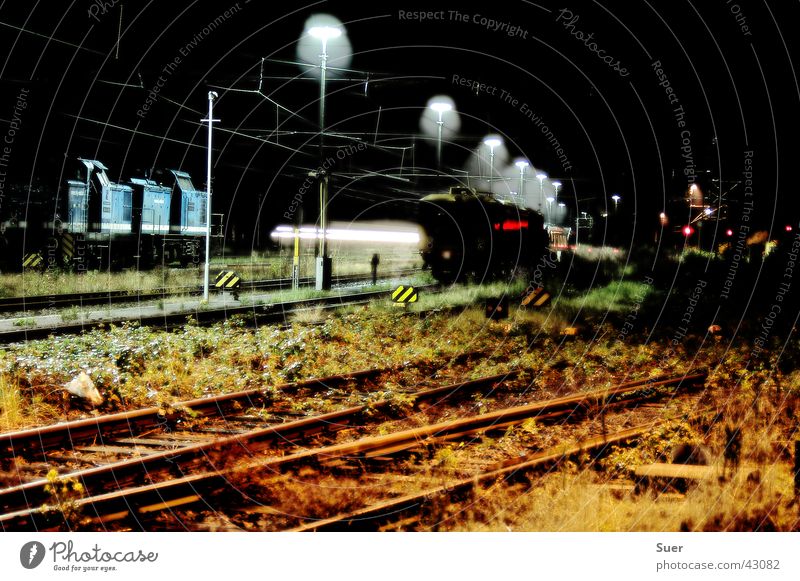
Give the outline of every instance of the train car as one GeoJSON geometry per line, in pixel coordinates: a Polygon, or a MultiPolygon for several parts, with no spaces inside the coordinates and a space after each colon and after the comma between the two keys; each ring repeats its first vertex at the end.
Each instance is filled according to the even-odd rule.
{"type": "MultiPolygon", "coordinates": [[[[20,196],[8,200],[0,217],[0,266],[3,270],[67,268],[77,270],[135,268],[143,269],[179,262],[183,265],[198,264],[204,259],[204,240],[207,232],[206,219],[206,193],[195,189],[188,173],[176,169],[161,173],[172,183],[165,185],[148,178],[135,177],[124,183],[113,183],[108,175],[108,168],[100,161],[79,158],[79,173],[76,179],[68,179],[63,195],[46,196],[40,204],[20,196]]],[[[219,225],[213,233],[216,239],[221,236],[222,229],[219,225]]],[[[221,215],[216,214],[217,221],[221,224],[221,215]]]]}
{"type": "Polygon", "coordinates": [[[470,188],[454,187],[447,193],[430,194],[420,200],[419,221],[426,234],[422,241],[421,255],[435,279],[445,283],[466,279],[483,280],[513,276],[521,271],[532,268],[547,249],[548,238],[543,216],[532,209],[524,208],[470,188]]]}

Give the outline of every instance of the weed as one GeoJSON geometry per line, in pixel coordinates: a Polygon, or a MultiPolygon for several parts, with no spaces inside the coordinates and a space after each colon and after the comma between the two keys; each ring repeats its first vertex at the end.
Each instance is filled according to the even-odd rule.
{"type": "Polygon", "coordinates": [[[73,306],[63,310],[60,313],[61,320],[64,322],[69,322],[78,320],[80,316],[80,310],[77,306],[73,306]]]}

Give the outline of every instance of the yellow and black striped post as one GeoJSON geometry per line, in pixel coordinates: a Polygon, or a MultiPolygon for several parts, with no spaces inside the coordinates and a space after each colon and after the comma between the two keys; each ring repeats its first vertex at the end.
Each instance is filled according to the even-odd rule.
{"type": "Polygon", "coordinates": [[[238,291],[241,285],[241,277],[233,271],[220,271],[215,278],[214,288],[219,291],[229,291],[233,293],[234,298],[238,300],[238,291]]]}
{"type": "Polygon", "coordinates": [[[64,232],[61,238],[61,242],[62,258],[64,264],[69,264],[72,260],[74,256],[75,252],[75,242],[72,234],[68,232],[64,232]]]}
{"type": "Polygon", "coordinates": [[[538,287],[526,293],[520,304],[524,307],[530,306],[534,308],[538,308],[544,305],[550,300],[551,296],[543,287],[538,287]]]}
{"type": "Polygon", "coordinates": [[[417,302],[418,298],[418,291],[412,286],[408,286],[400,285],[392,292],[391,297],[393,304],[404,307],[411,303],[417,302]]]}
{"type": "Polygon", "coordinates": [[[36,252],[37,253],[29,253],[25,255],[23,259],[22,266],[24,270],[31,270],[39,268],[43,265],[43,259],[40,253],[36,252]]]}

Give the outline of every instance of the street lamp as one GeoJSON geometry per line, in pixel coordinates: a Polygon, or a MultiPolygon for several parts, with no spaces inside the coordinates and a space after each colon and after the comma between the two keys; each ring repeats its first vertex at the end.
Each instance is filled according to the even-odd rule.
{"type": "Polygon", "coordinates": [[[502,144],[502,140],[498,138],[486,138],[483,143],[490,148],[490,160],[489,185],[489,191],[492,192],[492,182],[494,162],[494,148],[502,144]]]}
{"type": "Polygon", "coordinates": [[[520,169],[520,180],[519,195],[524,196],[525,173],[528,166],[529,166],[529,162],[525,160],[519,160],[514,163],[520,169]]]}
{"type": "MultiPolygon", "coordinates": [[[[536,174],[536,178],[539,180],[540,184],[540,200],[544,199],[543,190],[543,180],[547,178],[547,174],[543,172],[540,172],[536,174]]],[[[541,201],[540,203],[540,208],[541,206],[541,201]]]]}
{"type": "Polygon", "coordinates": [[[213,122],[219,122],[219,119],[213,119],[213,103],[218,98],[218,94],[214,91],[208,91],[208,115],[206,119],[201,120],[201,122],[208,122],[207,168],[207,172],[206,213],[206,229],[205,252],[204,277],[203,294],[203,301],[208,303],[209,297],[210,247],[211,217],[211,189],[212,167],[212,132],[213,122]]]}
{"type": "Polygon", "coordinates": [[[614,213],[616,216],[617,212],[617,209],[618,203],[621,198],[619,195],[615,194],[611,196],[611,198],[614,202],[614,213]]]}
{"type": "Polygon", "coordinates": [[[325,101],[325,92],[327,61],[327,44],[329,40],[337,38],[343,33],[338,27],[328,26],[315,26],[308,29],[309,35],[321,41],[322,50],[321,55],[320,94],[319,119],[320,129],[319,147],[320,161],[320,219],[321,238],[319,255],[316,262],[316,290],[331,290],[331,260],[328,256],[327,227],[328,179],[327,173],[323,171],[324,155],[325,101]]]}
{"type": "Polygon", "coordinates": [[[551,204],[553,203],[554,199],[553,197],[547,197],[546,200],[548,204],[548,212],[547,221],[549,225],[551,222],[551,204]]]}
{"type": "Polygon", "coordinates": [[[443,119],[443,113],[451,111],[453,107],[450,103],[444,102],[434,102],[430,104],[430,108],[434,111],[438,113],[437,130],[437,167],[441,168],[441,153],[442,141],[443,119]]]}
{"type": "Polygon", "coordinates": [[[558,192],[562,184],[560,181],[553,181],[552,184],[554,187],[555,191],[555,195],[556,201],[558,198],[558,192]]]}

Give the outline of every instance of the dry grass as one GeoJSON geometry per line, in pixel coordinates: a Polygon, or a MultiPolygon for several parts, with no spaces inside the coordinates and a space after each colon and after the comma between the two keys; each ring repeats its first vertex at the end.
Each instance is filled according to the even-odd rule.
{"type": "Polygon", "coordinates": [[[7,373],[0,372],[0,432],[16,430],[41,422],[56,421],[61,417],[61,410],[51,402],[53,390],[42,390],[37,393],[30,389],[27,395],[14,377],[7,373]]]}
{"type": "Polygon", "coordinates": [[[608,481],[601,475],[588,470],[573,472],[566,469],[534,479],[526,486],[501,484],[478,492],[475,499],[442,528],[449,530],[489,531],[583,531],[587,532],[666,531],[709,531],[800,530],[797,506],[789,506],[792,498],[792,479],[788,465],[765,465],[752,470],[741,470],[729,481],[706,481],[688,491],[685,496],[648,492],[636,494],[620,486],[618,481],[608,481]]]}

